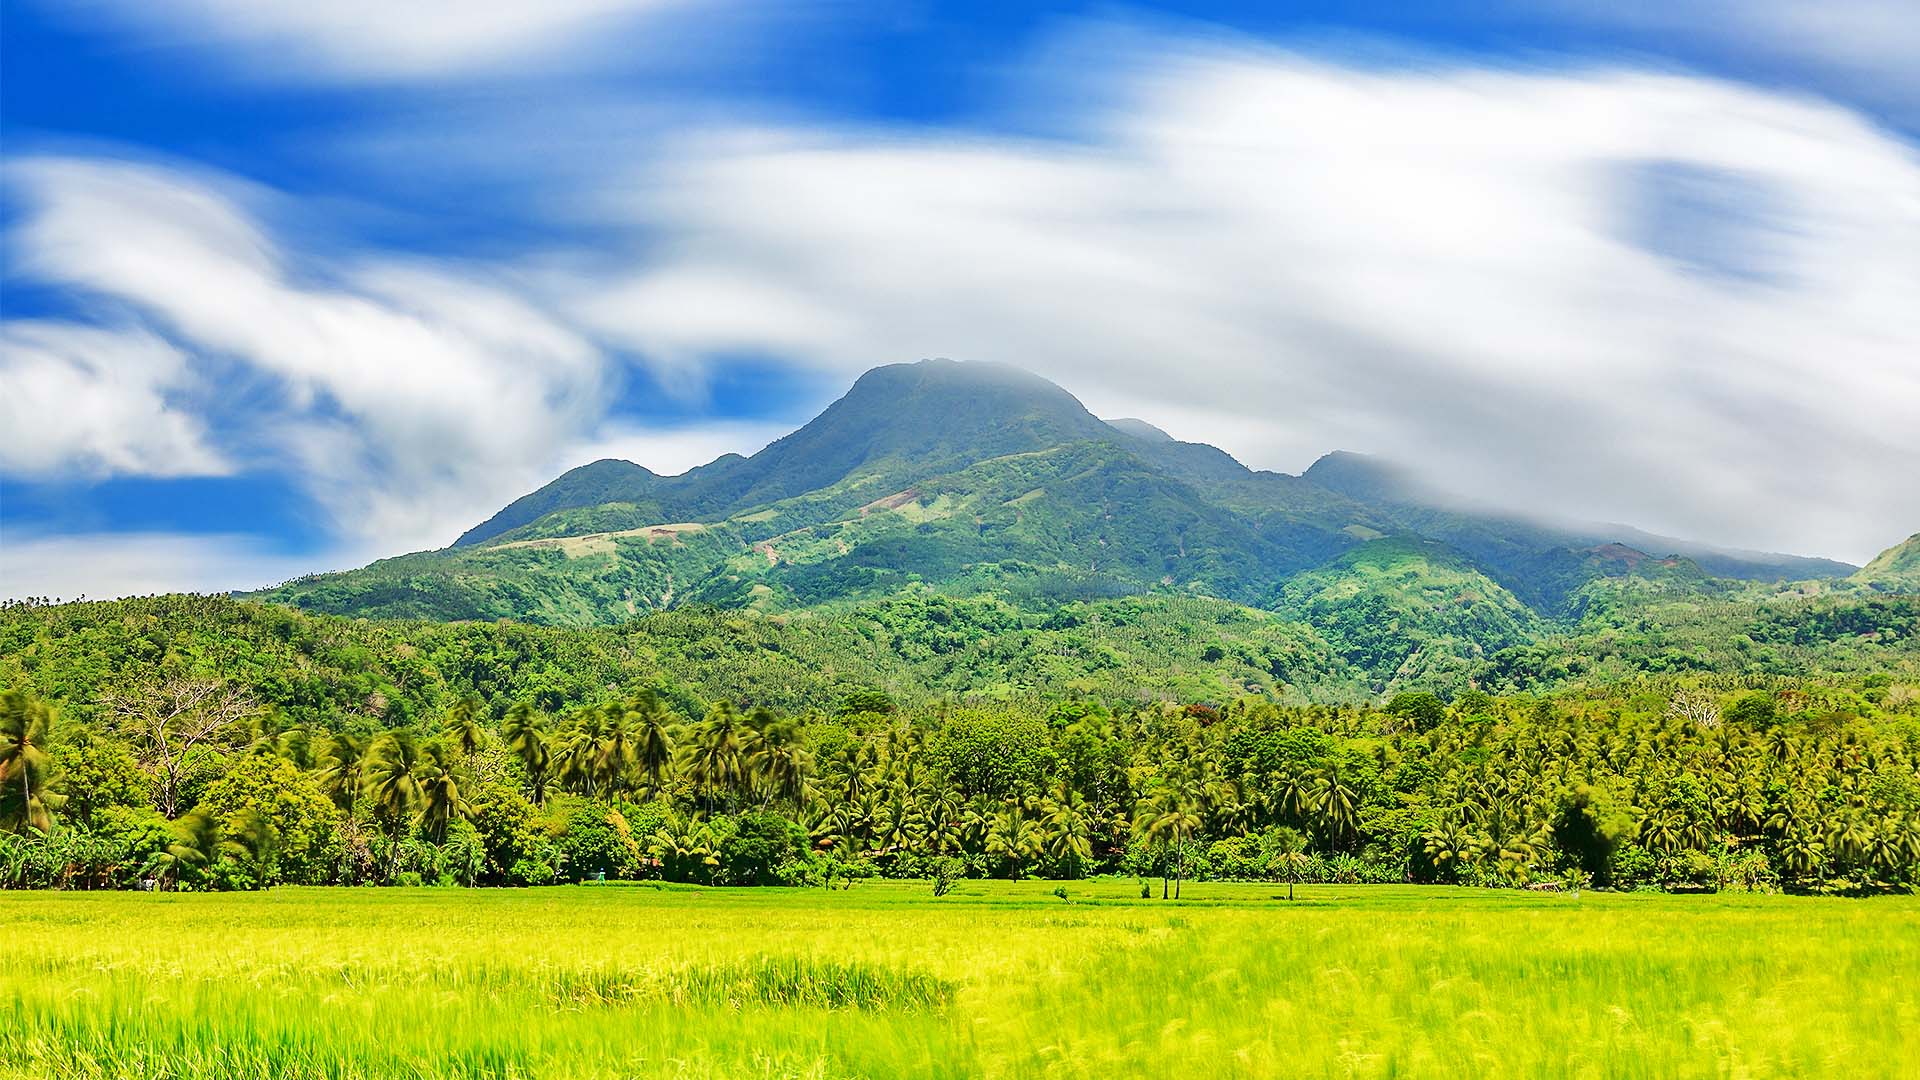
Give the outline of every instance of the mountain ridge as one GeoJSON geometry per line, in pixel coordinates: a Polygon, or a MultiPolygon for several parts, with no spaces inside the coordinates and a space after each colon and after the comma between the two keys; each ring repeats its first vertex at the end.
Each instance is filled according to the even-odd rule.
{"type": "Polygon", "coordinates": [[[586,463],[505,507],[446,549],[388,558],[357,570],[307,577],[257,595],[331,614],[605,625],[691,603],[778,613],[877,600],[913,588],[1002,596],[1043,607],[1087,599],[1163,592],[1215,598],[1323,628],[1382,682],[1438,666],[1461,668],[1623,603],[1718,597],[1792,574],[1837,579],[1853,567],[1790,556],[1728,552],[1615,526],[1550,526],[1504,511],[1467,508],[1386,461],[1346,451],[1329,452],[1299,476],[1250,469],[1216,446],[1179,440],[1143,420],[1100,420],[1066,389],[1012,366],[971,361],[932,360],[873,368],[814,420],[751,456],[728,455],[673,477],[615,458],[586,463]]]}

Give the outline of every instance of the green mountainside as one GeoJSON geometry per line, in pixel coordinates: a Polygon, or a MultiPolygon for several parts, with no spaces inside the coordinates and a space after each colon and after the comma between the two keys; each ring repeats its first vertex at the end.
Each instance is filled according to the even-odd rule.
{"type": "Polygon", "coordinates": [[[1901,586],[1920,587],[1920,533],[1916,533],[1901,543],[1882,552],[1852,577],[1856,581],[1871,585],[1894,587],[1901,586]]]}
{"type": "MultiPolygon", "coordinates": [[[[1548,525],[1439,494],[1388,462],[1336,451],[1299,476],[1250,470],[1216,447],[1177,440],[1142,420],[1101,421],[1062,388],[1008,366],[938,360],[873,369],[812,422],[750,457],[730,455],[675,477],[611,459],[581,466],[508,506],[445,549],[386,559],[357,570],[301,578],[257,595],[312,612],[383,619],[515,621],[559,626],[606,627],[693,607],[827,620],[924,591],[992,600],[1029,613],[1131,598],[1181,598],[1217,604],[1238,618],[1304,630],[1325,685],[1367,689],[1491,677],[1539,681],[1553,667],[1524,650],[1586,634],[1709,610],[1716,625],[1752,620],[1767,603],[1792,597],[1847,605],[1912,584],[1920,545],[1911,539],[1862,570],[1827,560],[1726,550],[1615,526],[1548,525]]],[[[1242,687],[1283,678],[1262,661],[1220,675],[1242,687]]]]}

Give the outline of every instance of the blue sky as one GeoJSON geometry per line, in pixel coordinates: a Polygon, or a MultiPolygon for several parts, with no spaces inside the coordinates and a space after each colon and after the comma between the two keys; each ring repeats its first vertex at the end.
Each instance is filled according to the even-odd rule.
{"type": "Polygon", "coordinates": [[[0,346],[0,594],[71,596],[251,586],[441,543],[566,467],[613,454],[668,472],[762,444],[812,415],[869,365],[939,355],[1012,361],[1058,380],[1103,415],[1139,415],[1262,467],[1297,471],[1335,447],[1411,460],[1469,495],[1720,542],[1862,560],[1920,527],[1920,72],[1920,17],[1909,3],[1186,4],[1154,6],[908,3],[791,5],[557,0],[541,3],[0,0],[0,226],[5,250],[0,346]]]}

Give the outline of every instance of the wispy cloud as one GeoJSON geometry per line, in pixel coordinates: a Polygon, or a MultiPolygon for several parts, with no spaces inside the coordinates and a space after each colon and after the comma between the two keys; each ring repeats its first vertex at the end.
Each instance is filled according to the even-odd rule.
{"type": "Polygon", "coordinates": [[[164,477],[224,475],[232,471],[230,463],[211,446],[197,409],[181,400],[196,382],[185,355],[168,343],[141,329],[116,329],[26,320],[0,324],[0,469],[22,477],[134,475],[164,477]]]}
{"type": "MultiPolygon", "coordinates": [[[[133,311],[152,329],[138,339],[173,366],[133,365],[126,344],[95,331],[44,324],[8,328],[9,340],[118,344],[118,356],[94,350],[66,372],[116,370],[116,380],[96,375],[95,387],[148,389],[147,395],[87,396],[84,409],[148,410],[127,429],[108,421],[65,429],[62,454],[130,474],[144,471],[134,450],[166,449],[175,466],[160,473],[209,468],[222,455],[285,464],[331,510],[345,533],[413,547],[437,544],[540,478],[556,450],[591,431],[607,408],[610,364],[599,349],[515,290],[509,276],[467,264],[374,257],[339,263],[284,250],[242,206],[238,188],[219,179],[130,161],[34,157],[14,164],[8,173],[26,208],[11,237],[15,273],[133,311]],[[198,401],[226,432],[224,446],[209,450],[194,419],[154,404],[153,379],[185,379],[178,353],[153,340],[162,334],[246,394],[198,401]]],[[[7,367],[9,386],[44,387],[51,362],[45,349],[7,367]]]]}

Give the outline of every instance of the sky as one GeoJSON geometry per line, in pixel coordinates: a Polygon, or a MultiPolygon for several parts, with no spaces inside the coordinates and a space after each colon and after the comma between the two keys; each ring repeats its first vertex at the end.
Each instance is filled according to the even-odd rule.
{"type": "Polygon", "coordinates": [[[568,467],[613,455],[668,473],[761,445],[806,421],[870,366],[936,356],[1010,362],[1056,380],[1102,416],[1136,416],[1262,467],[1296,473],[1334,448],[1397,458],[1459,493],[1562,518],[1619,522],[1708,542],[1862,561],[1920,528],[1920,71],[1920,11],[1909,0],[1110,5],[895,2],[281,0],[0,0],[0,595],[66,597],[254,587],[447,542],[568,467]]]}

